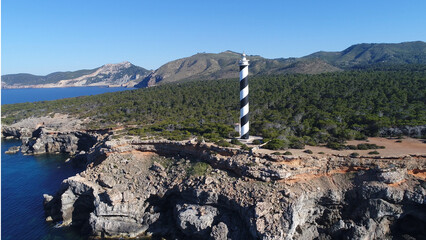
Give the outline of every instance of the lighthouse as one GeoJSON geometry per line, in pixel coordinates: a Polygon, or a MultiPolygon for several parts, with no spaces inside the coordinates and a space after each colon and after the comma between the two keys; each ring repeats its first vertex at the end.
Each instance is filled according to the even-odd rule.
{"type": "Polygon", "coordinates": [[[249,64],[245,54],[243,52],[242,58],[239,62],[240,76],[240,138],[243,139],[248,139],[249,137],[249,98],[248,93],[249,95],[248,80],[248,68],[249,64]]]}

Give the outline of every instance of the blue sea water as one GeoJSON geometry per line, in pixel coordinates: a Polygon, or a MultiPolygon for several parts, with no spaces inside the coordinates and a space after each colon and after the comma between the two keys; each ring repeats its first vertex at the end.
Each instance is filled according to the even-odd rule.
{"type": "Polygon", "coordinates": [[[11,146],[19,146],[21,141],[13,140],[1,140],[1,240],[32,239],[78,239],[81,237],[69,229],[59,228],[54,228],[53,224],[45,222],[45,216],[43,208],[43,194],[45,193],[53,195],[59,188],[62,181],[66,178],[74,175],[80,170],[74,168],[69,164],[64,162],[67,156],[58,154],[52,155],[26,156],[21,153],[11,154],[4,154],[11,146]]]}
{"type": "Polygon", "coordinates": [[[80,96],[101,94],[103,93],[120,91],[133,89],[132,88],[116,87],[111,88],[105,87],[70,87],[66,88],[38,88],[16,89],[1,89],[1,104],[7,104],[29,102],[43,101],[74,97],[80,96]]]}
{"type": "MultiPolygon", "coordinates": [[[[66,228],[54,228],[54,225],[45,221],[45,216],[43,208],[43,194],[46,193],[52,195],[58,190],[62,181],[67,178],[74,175],[82,169],[74,169],[70,164],[65,163],[66,155],[48,154],[34,156],[24,155],[19,152],[15,154],[4,154],[12,146],[19,146],[21,141],[13,140],[1,140],[1,240],[34,240],[38,239],[47,240],[65,240],[84,239],[88,237],[79,236],[76,232],[66,228]]],[[[116,91],[128,90],[128,88],[80,87],[82,88],[62,88],[40,89],[1,89],[2,94],[1,99],[3,104],[49,100],[86,95],[91,95],[116,91]]]]}

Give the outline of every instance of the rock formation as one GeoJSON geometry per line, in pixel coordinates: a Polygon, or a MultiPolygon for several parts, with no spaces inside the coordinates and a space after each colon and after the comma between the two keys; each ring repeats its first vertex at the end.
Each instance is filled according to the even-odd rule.
{"type": "Polygon", "coordinates": [[[64,181],[59,192],[53,196],[45,195],[45,208],[48,219],[63,221],[63,225],[74,227],[91,235],[101,237],[136,237],[142,235],[152,235],[175,239],[371,239],[420,239],[426,237],[425,156],[408,156],[404,158],[355,158],[331,156],[288,157],[253,153],[190,142],[151,141],[134,138],[109,140],[92,148],[87,154],[95,150],[99,158],[92,158],[85,171],[64,181]]]}
{"type": "Polygon", "coordinates": [[[14,154],[18,152],[19,152],[20,148],[20,146],[14,146],[10,147],[7,151],[4,152],[7,154],[14,154]]]}
{"type": "Polygon", "coordinates": [[[194,141],[143,140],[131,136],[116,137],[113,131],[78,131],[65,128],[55,128],[44,118],[42,125],[35,121],[21,126],[3,127],[2,136],[19,137],[23,144],[20,150],[28,154],[59,152],[74,154],[73,163],[84,166],[86,170],[63,181],[59,191],[53,196],[45,195],[46,221],[61,222],[63,227],[71,227],[91,236],[106,238],[137,237],[147,235],[169,239],[369,239],[422,239],[426,237],[426,174],[426,156],[386,157],[360,157],[356,158],[328,155],[297,157],[267,154],[233,148],[226,148],[194,141]]]}
{"type": "Polygon", "coordinates": [[[46,117],[25,119],[25,120],[10,126],[2,126],[2,130],[1,133],[2,137],[19,139],[22,141],[21,152],[25,154],[61,153],[65,153],[73,155],[82,152],[85,158],[85,152],[89,150],[97,144],[101,143],[106,135],[104,134],[108,131],[102,130],[97,131],[75,130],[75,129],[81,126],[81,121],[76,119],[70,118],[65,115],[56,115],[52,118],[46,117]]]}

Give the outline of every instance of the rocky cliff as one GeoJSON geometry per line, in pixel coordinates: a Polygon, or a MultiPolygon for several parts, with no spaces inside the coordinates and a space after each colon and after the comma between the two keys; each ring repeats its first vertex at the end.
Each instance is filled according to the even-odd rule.
{"type": "Polygon", "coordinates": [[[426,235],[426,211],[425,156],[408,156],[401,158],[353,158],[328,155],[320,157],[315,156],[291,158],[245,151],[193,142],[179,142],[144,140],[128,137],[117,140],[107,137],[105,142],[88,151],[96,151],[99,157],[88,161],[87,169],[79,174],[64,181],[58,193],[53,196],[45,195],[45,207],[48,221],[61,222],[63,226],[74,227],[88,234],[102,238],[113,237],[134,237],[145,235],[175,239],[367,239],[423,239],[426,235]]]}
{"type": "Polygon", "coordinates": [[[44,195],[44,203],[47,220],[98,238],[115,238],[149,236],[171,239],[419,239],[426,238],[426,156],[412,155],[401,157],[359,157],[355,158],[332,155],[324,155],[295,157],[262,153],[256,149],[246,151],[193,141],[181,142],[162,140],[143,140],[136,137],[114,135],[114,131],[81,131],[67,129],[77,125],[66,116],[56,116],[55,120],[47,118],[29,120],[12,127],[3,126],[2,135],[18,137],[24,141],[21,149],[24,153],[35,154],[49,152],[62,152],[74,154],[73,163],[87,167],[84,171],[63,181],[58,192],[54,196],[44,195]],[[61,118],[64,124],[56,126],[61,118]]]}
{"type": "Polygon", "coordinates": [[[3,125],[1,131],[1,137],[20,139],[23,144],[18,148],[9,149],[8,153],[15,153],[20,151],[24,154],[66,153],[72,156],[73,162],[77,165],[82,166],[86,166],[86,161],[92,157],[97,157],[98,152],[93,151],[105,141],[108,134],[108,130],[97,130],[93,131],[87,130],[77,130],[76,128],[80,126],[81,121],[64,115],[57,115],[53,118],[47,117],[35,118],[31,118],[9,126],[3,125]],[[87,154],[90,150],[93,154],[87,154]]]}

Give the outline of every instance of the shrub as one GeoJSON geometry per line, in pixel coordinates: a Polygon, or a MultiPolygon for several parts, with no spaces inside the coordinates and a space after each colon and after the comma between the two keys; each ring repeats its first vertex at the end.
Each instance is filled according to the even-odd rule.
{"type": "Polygon", "coordinates": [[[360,134],[356,136],[355,139],[356,140],[367,140],[367,136],[363,135],[364,134],[358,133],[360,134]]]}
{"type": "Polygon", "coordinates": [[[347,145],[347,148],[352,150],[356,150],[359,148],[357,146],[353,145],[347,145]]]}
{"type": "Polygon", "coordinates": [[[231,138],[232,137],[238,137],[239,136],[239,132],[233,131],[230,133],[231,138]]]}
{"type": "Polygon", "coordinates": [[[308,145],[312,146],[316,146],[317,144],[317,143],[314,139],[309,136],[303,136],[303,142],[308,145]]]}
{"type": "Polygon", "coordinates": [[[259,145],[263,143],[261,140],[257,139],[253,140],[252,144],[257,145],[259,145]]]}
{"type": "Polygon", "coordinates": [[[288,151],[287,151],[282,154],[284,155],[292,155],[292,153],[288,151]]]}
{"type": "Polygon", "coordinates": [[[173,141],[178,141],[187,140],[190,136],[190,135],[183,133],[176,132],[178,133],[174,133],[167,136],[167,139],[173,141]]]}
{"type": "Polygon", "coordinates": [[[321,151],[322,152],[318,152],[318,154],[325,154],[325,153],[321,151]]]}
{"type": "Polygon", "coordinates": [[[244,143],[241,147],[241,149],[246,150],[248,151],[252,149],[252,148],[249,147],[245,144],[244,143]]]}
{"type": "Polygon", "coordinates": [[[282,150],[288,147],[285,141],[278,139],[273,139],[268,142],[268,143],[264,145],[264,148],[272,150],[282,150]]]}
{"type": "Polygon", "coordinates": [[[382,146],[379,146],[375,144],[372,144],[366,143],[364,144],[358,144],[357,147],[359,150],[379,149],[383,149],[386,147],[382,146]]]}
{"type": "Polygon", "coordinates": [[[291,138],[290,143],[290,148],[297,149],[304,149],[305,145],[305,144],[301,139],[297,138],[291,138]]]}
{"type": "Polygon", "coordinates": [[[336,150],[342,150],[346,147],[342,144],[337,142],[328,142],[326,146],[326,147],[336,150]]]}
{"type": "Polygon", "coordinates": [[[210,166],[210,165],[204,162],[198,162],[193,165],[192,165],[188,171],[188,174],[192,176],[201,176],[206,175],[206,174],[211,167],[210,166]]]}
{"type": "Polygon", "coordinates": [[[304,152],[310,154],[314,153],[310,150],[308,149],[302,152],[304,152]]]}
{"type": "Polygon", "coordinates": [[[201,143],[205,142],[204,138],[201,136],[197,136],[196,140],[197,142],[197,144],[201,144],[201,143]]]}
{"type": "Polygon", "coordinates": [[[381,154],[377,151],[372,151],[367,154],[373,155],[376,155],[381,154]]]}
{"type": "Polygon", "coordinates": [[[146,134],[144,129],[140,128],[134,128],[129,130],[128,129],[128,134],[131,135],[141,136],[145,136],[146,134]]]}
{"type": "Polygon", "coordinates": [[[359,153],[355,152],[354,152],[349,155],[352,159],[353,158],[359,157],[359,153]]]}
{"type": "Polygon", "coordinates": [[[237,145],[241,145],[240,146],[244,144],[242,143],[237,139],[236,140],[235,138],[231,140],[231,144],[237,145]]]}
{"type": "Polygon", "coordinates": [[[225,147],[230,147],[231,145],[230,143],[223,139],[216,141],[216,143],[218,146],[225,147]]]}
{"type": "Polygon", "coordinates": [[[357,149],[362,150],[368,150],[368,148],[366,144],[358,144],[357,147],[357,149]]]}
{"type": "Polygon", "coordinates": [[[210,142],[214,142],[218,141],[222,139],[218,133],[205,133],[207,134],[203,134],[203,136],[205,140],[210,142]]]}

